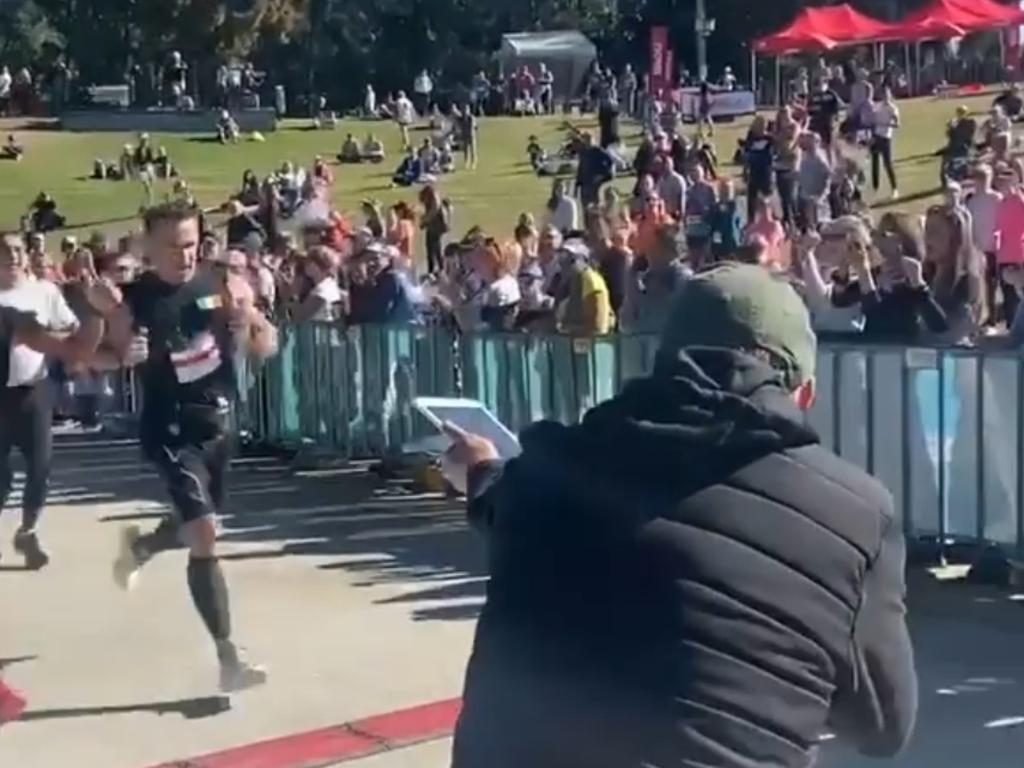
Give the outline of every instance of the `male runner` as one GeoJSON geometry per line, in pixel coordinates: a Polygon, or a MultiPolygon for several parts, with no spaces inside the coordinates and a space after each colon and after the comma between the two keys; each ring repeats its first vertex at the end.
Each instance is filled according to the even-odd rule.
{"type": "MultiPolygon", "coordinates": [[[[46,497],[52,450],[52,410],[53,394],[47,376],[46,356],[58,357],[71,364],[87,361],[96,348],[102,334],[103,324],[96,308],[84,301],[83,313],[89,315],[88,322],[81,324],[68,307],[58,289],[52,283],[30,279],[26,248],[20,235],[0,233],[0,510],[5,504],[12,487],[13,475],[9,462],[10,450],[16,446],[25,460],[26,475],[22,498],[22,522],[14,538],[14,548],[24,559],[26,568],[37,571],[50,561],[38,539],[36,528],[46,497]],[[72,334],[63,340],[47,330],[72,334]]],[[[91,302],[104,292],[99,304],[109,309],[112,295],[108,288],[98,282],[91,264],[83,277],[82,289],[91,302]]]]}
{"type": "MultiPolygon", "coordinates": [[[[266,682],[266,671],[245,662],[232,641],[227,587],[216,552],[216,516],[224,501],[226,475],[229,463],[231,405],[236,393],[235,354],[264,358],[276,352],[276,331],[256,308],[252,290],[244,279],[230,274],[223,276],[196,270],[200,238],[199,211],[186,203],[172,202],[149,209],[144,215],[146,255],[153,269],[125,288],[123,305],[110,317],[108,343],[122,357],[138,346],[142,331],[148,340],[148,356],[142,368],[143,406],[140,423],[140,440],[144,455],[158,467],[166,483],[180,527],[180,534],[189,549],[187,580],[193,602],[214,641],[220,665],[220,686],[225,692],[240,690],[266,682]]],[[[145,536],[134,526],[123,531],[120,554],[113,568],[116,582],[130,589],[141,566],[156,553],[174,546],[166,526],[162,525],[145,536]]]]}

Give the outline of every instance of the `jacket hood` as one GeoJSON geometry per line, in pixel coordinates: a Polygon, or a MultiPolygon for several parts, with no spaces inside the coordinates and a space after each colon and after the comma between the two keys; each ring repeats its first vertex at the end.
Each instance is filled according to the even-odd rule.
{"type": "Polygon", "coordinates": [[[629,383],[619,396],[591,410],[579,426],[567,429],[546,423],[523,433],[524,456],[533,453],[558,468],[563,476],[584,475],[597,484],[641,485],[643,491],[662,490],[674,496],[714,484],[743,466],[769,454],[820,442],[816,433],[804,424],[803,416],[783,386],[783,375],[755,357],[729,349],[688,349],[671,358],[659,358],[652,376],[629,383]]]}

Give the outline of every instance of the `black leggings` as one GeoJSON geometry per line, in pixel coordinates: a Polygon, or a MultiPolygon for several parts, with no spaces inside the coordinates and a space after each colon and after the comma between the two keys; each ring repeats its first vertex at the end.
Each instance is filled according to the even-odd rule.
{"type": "Polygon", "coordinates": [[[22,529],[33,530],[46,501],[52,454],[52,438],[53,398],[50,381],[44,380],[33,385],[20,387],[5,387],[0,390],[0,509],[5,505],[12,486],[13,474],[10,465],[10,451],[16,446],[24,458],[26,473],[22,502],[22,529]]]}
{"type": "Polygon", "coordinates": [[[794,226],[796,222],[798,205],[797,194],[797,177],[794,171],[780,171],[776,171],[776,180],[781,206],[783,224],[788,227],[794,226]]]}
{"type": "Polygon", "coordinates": [[[752,221],[755,216],[757,203],[759,198],[770,200],[772,193],[772,180],[770,175],[766,178],[753,174],[749,176],[747,196],[748,221],[752,221]]]}
{"type": "Polygon", "coordinates": [[[874,136],[871,146],[872,185],[876,192],[880,186],[880,160],[884,164],[891,190],[897,190],[897,184],[892,157],[892,138],[874,136]]]}
{"type": "Polygon", "coordinates": [[[429,273],[434,274],[441,273],[443,266],[442,235],[427,232],[425,236],[426,253],[429,273]]]}

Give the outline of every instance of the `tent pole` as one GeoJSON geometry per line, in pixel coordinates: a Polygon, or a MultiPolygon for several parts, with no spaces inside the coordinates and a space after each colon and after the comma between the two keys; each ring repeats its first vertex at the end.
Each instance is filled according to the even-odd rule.
{"type": "Polygon", "coordinates": [[[921,85],[921,64],[922,44],[920,41],[916,43],[916,52],[915,59],[916,69],[914,75],[914,90],[915,94],[919,93],[921,85]]]}
{"type": "Polygon", "coordinates": [[[758,88],[757,65],[757,54],[752,44],[751,49],[750,67],[751,65],[750,77],[751,89],[754,95],[756,108],[758,101],[758,88]]]}
{"type": "Polygon", "coordinates": [[[781,55],[776,55],[775,60],[775,80],[776,106],[781,108],[783,104],[782,68],[781,59],[781,55]]]}
{"type": "MultiPolygon", "coordinates": [[[[912,72],[911,65],[910,43],[904,43],[904,54],[905,68],[908,84],[912,84],[911,73],[912,72]]],[[[916,95],[915,93],[910,95],[916,95]]]]}
{"type": "Polygon", "coordinates": [[[1006,51],[1005,38],[1006,32],[1002,29],[997,30],[999,45],[1000,80],[1004,84],[1006,80],[1006,51]]]}

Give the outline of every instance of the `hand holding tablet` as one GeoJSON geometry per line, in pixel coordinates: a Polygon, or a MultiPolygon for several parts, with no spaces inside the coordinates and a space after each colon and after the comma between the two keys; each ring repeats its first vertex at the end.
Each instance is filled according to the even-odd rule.
{"type": "Polygon", "coordinates": [[[492,414],[479,401],[451,398],[416,398],[412,404],[428,421],[451,441],[451,445],[442,457],[441,466],[444,476],[459,491],[466,492],[468,468],[487,461],[506,460],[518,455],[520,448],[517,438],[492,414]]]}

